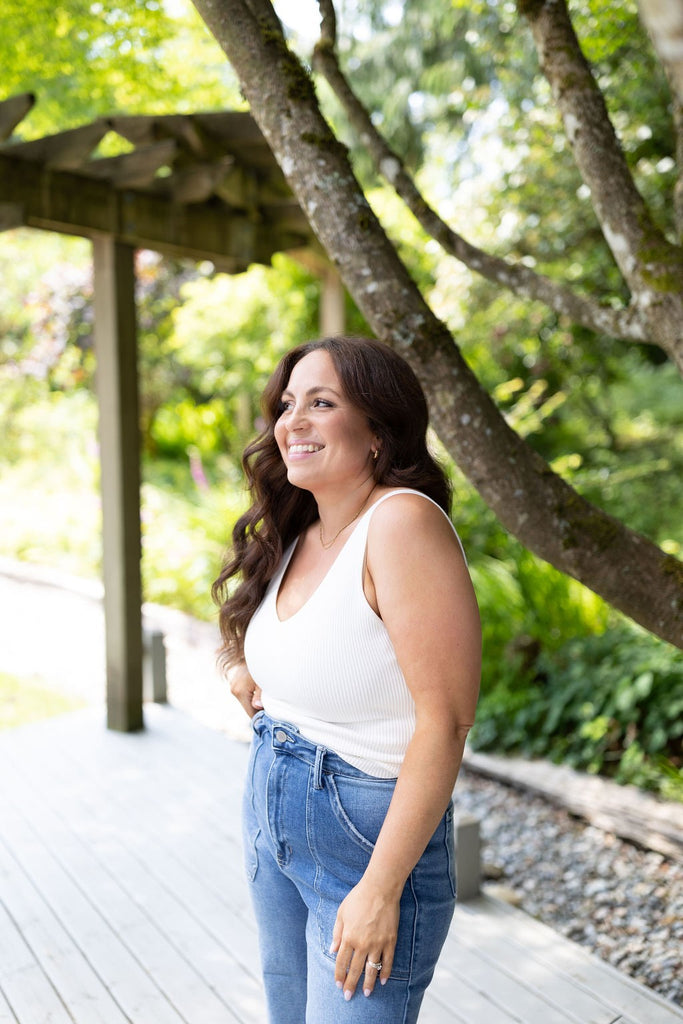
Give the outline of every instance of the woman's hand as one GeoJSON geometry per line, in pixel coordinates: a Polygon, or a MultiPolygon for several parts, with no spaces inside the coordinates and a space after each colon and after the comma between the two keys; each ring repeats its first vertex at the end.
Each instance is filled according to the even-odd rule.
{"type": "Polygon", "coordinates": [[[250,718],[263,708],[261,697],[261,690],[250,675],[245,663],[241,662],[231,668],[228,674],[228,681],[232,695],[238,700],[250,718]]]}
{"type": "Polygon", "coordinates": [[[342,989],[346,1000],[351,999],[359,981],[363,976],[363,994],[370,997],[379,976],[381,984],[385,984],[391,973],[398,930],[400,897],[390,897],[378,890],[365,876],[350,892],[340,905],[335,924],[330,952],[337,954],[335,976],[336,985],[342,989]],[[374,965],[381,964],[380,972],[374,965]]]}

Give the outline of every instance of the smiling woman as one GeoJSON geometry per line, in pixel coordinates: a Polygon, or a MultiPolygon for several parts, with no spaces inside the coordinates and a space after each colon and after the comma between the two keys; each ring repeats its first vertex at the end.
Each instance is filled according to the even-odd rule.
{"type": "Polygon", "coordinates": [[[271,1024],[309,1020],[355,1024],[414,1023],[450,924],[455,896],[451,795],[477,699],[480,662],[480,629],[476,603],[460,543],[448,517],[450,494],[446,477],[426,447],[427,403],[409,365],[388,347],[373,340],[336,337],[300,346],[282,359],[264,393],[265,431],[246,451],[243,461],[253,505],[234,527],[232,557],[213,588],[220,602],[225,664],[231,668],[231,690],[252,718],[254,737],[244,802],[244,854],[258,921],[263,970],[271,1024]],[[353,999],[359,984],[366,999],[353,999]]]}

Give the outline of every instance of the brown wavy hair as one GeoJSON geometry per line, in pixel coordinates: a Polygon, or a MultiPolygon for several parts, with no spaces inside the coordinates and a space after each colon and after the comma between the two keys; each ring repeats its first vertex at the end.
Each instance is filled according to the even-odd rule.
{"type": "Polygon", "coordinates": [[[367,418],[370,428],[381,441],[378,458],[371,464],[376,485],[412,488],[428,495],[450,515],[451,491],[449,479],[427,448],[428,407],[422,387],[409,364],[386,344],[367,338],[335,336],[302,344],[283,356],[266,387],[261,401],[266,428],[244,451],[242,463],[252,503],[233,528],[231,552],[211,590],[215,602],[220,606],[219,621],[223,645],[218,659],[225,669],[242,660],[245,631],[279,565],[284,551],[319,516],[313,494],[291,485],[273,433],[275,425],[283,410],[281,397],[288,384],[294,366],[307,354],[319,350],[329,352],[347,397],[367,418]]]}

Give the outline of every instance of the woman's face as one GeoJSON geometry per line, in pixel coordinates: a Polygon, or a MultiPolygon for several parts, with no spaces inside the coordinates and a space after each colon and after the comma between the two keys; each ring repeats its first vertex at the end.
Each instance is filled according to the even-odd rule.
{"type": "Polygon", "coordinates": [[[295,486],[314,492],[345,490],[368,479],[372,472],[372,454],[378,443],[363,412],[353,405],[346,396],[331,356],[325,350],[314,350],[302,358],[294,367],[282,397],[283,411],[275,426],[274,435],[288,472],[288,480],[295,486]]]}

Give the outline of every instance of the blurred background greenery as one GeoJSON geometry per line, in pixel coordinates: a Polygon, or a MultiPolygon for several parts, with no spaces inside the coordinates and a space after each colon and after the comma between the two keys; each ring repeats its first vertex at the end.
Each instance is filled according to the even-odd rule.
{"type": "MultiPolygon", "coordinates": [[[[525,32],[515,30],[514,3],[342,3],[342,51],[362,96],[444,215],[479,245],[579,283],[587,294],[620,287],[613,261],[600,236],[525,32]]],[[[236,517],[245,505],[238,457],[258,424],[260,391],[281,352],[318,332],[320,287],[311,272],[285,254],[234,277],[215,273],[213,265],[176,262],[142,251],[137,256],[141,391],[143,573],[145,598],[209,620],[215,613],[209,595],[236,517]]],[[[510,537],[453,465],[454,519],[469,555],[484,626],[483,694],[471,742],[480,749],[546,757],[682,799],[683,663],[678,652],[617,614],[591,592],[531,555],[510,537]]],[[[355,149],[352,154],[371,201],[436,312],[448,323],[470,364],[518,431],[583,494],[678,557],[683,543],[683,408],[680,378],[658,350],[594,335],[474,277],[428,240],[355,149]]],[[[2,236],[0,261],[0,554],[95,578],[100,572],[100,513],[92,332],[92,273],[87,242],[17,229],[2,236]]],[[[229,70],[187,3],[167,8],[125,0],[132,17],[105,28],[92,3],[57,9],[67,21],[62,49],[44,53],[40,67],[24,63],[0,40],[12,92],[31,88],[40,100],[24,128],[29,138],[123,108],[126,112],[234,108],[242,103],[229,70]],[[173,41],[181,34],[203,71],[189,87],[173,41]],[[99,64],[78,65],[77,46],[98,46],[99,64]]],[[[666,230],[671,228],[670,192],[676,174],[666,84],[643,37],[633,3],[609,5],[593,0],[573,6],[637,182],[666,230]]],[[[13,3],[13,16],[34,39],[47,30],[34,5],[13,3]]],[[[348,329],[359,333],[366,325],[349,301],[348,329]]],[[[321,85],[331,120],[342,116],[321,85]]]]}

